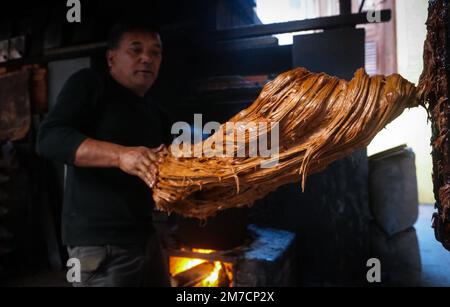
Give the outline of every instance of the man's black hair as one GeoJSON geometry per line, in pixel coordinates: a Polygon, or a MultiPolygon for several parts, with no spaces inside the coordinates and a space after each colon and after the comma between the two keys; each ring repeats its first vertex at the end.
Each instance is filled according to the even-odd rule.
{"type": "Polygon", "coordinates": [[[159,33],[160,31],[159,27],[155,24],[145,19],[140,18],[140,19],[136,18],[134,19],[129,18],[118,21],[111,28],[108,35],[107,45],[108,49],[115,49],[119,47],[120,42],[122,38],[125,33],[135,32],[154,33],[159,33]]]}

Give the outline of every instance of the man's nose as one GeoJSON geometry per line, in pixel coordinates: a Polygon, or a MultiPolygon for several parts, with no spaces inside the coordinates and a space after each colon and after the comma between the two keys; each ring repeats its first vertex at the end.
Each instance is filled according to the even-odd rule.
{"type": "Polygon", "coordinates": [[[153,56],[144,54],[141,57],[141,61],[146,64],[152,64],[154,60],[153,56]]]}

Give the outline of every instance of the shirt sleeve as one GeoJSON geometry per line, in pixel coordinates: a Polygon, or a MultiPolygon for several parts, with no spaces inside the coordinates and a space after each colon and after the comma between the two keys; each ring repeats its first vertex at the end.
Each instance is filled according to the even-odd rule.
{"type": "Polygon", "coordinates": [[[97,100],[98,92],[98,78],[92,70],[84,69],[71,76],[66,82],[57,98],[56,104],[50,111],[42,123],[39,128],[37,139],[37,150],[38,154],[49,159],[71,165],[74,163],[76,151],[82,142],[88,137],[85,133],[89,124],[93,120],[94,106],[97,100]]]}

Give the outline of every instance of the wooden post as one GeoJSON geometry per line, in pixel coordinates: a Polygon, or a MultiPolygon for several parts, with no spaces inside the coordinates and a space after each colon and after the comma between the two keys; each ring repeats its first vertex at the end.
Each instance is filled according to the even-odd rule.
{"type": "Polygon", "coordinates": [[[418,93],[419,97],[427,109],[432,126],[432,136],[431,143],[432,147],[433,169],[433,178],[434,194],[436,201],[437,212],[433,214],[433,227],[435,231],[436,239],[441,242],[446,249],[450,250],[450,138],[450,104],[449,100],[450,52],[449,46],[450,32],[449,16],[450,10],[449,0],[433,0],[429,2],[429,12],[427,23],[427,37],[424,48],[424,69],[420,78],[418,89],[418,93]]]}

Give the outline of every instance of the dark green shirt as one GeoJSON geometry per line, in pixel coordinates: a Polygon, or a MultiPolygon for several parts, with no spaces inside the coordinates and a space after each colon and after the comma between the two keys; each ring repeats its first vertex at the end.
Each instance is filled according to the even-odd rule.
{"type": "Polygon", "coordinates": [[[101,73],[91,69],[84,69],[71,76],[64,86],[58,97],[57,102],[41,125],[38,135],[37,153],[47,158],[67,164],[67,172],[62,219],[62,235],[64,244],[74,246],[136,244],[142,243],[153,230],[151,214],[154,205],[151,189],[138,177],[129,175],[117,168],[83,168],[74,166],[75,153],[80,144],[88,137],[99,140],[127,146],[144,146],[152,148],[170,142],[170,127],[162,108],[147,95],[143,99],[118,83],[107,73],[101,73]]]}

